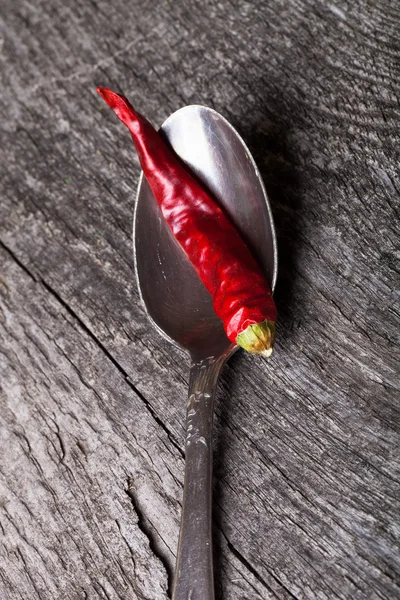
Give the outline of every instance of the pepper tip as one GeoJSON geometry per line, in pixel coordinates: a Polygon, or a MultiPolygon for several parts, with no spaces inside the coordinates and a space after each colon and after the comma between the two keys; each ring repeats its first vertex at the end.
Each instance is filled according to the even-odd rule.
{"type": "Polygon", "coordinates": [[[144,120],[135,110],[126,97],[113,91],[106,87],[97,87],[96,90],[108,105],[116,114],[119,119],[132,131],[132,128],[140,121],[144,120]]]}
{"type": "Polygon", "coordinates": [[[96,87],[96,90],[105,101],[111,108],[113,108],[121,97],[120,96],[120,95],[106,87],[96,87]]]}

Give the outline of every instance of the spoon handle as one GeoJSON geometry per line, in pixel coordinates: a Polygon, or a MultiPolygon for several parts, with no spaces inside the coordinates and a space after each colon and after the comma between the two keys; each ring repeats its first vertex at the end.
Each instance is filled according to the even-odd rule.
{"type": "Polygon", "coordinates": [[[172,600],[214,600],[212,548],[212,441],[213,407],[218,378],[226,356],[208,358],[192,364],[190,372],[189,395],[187,408],[186,455],[182,512],[176,569],[172,600]]]}

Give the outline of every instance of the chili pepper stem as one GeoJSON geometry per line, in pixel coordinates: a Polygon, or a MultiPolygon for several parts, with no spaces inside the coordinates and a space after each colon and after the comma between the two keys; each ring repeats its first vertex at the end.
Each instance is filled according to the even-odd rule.
{"type": "Polygon", "coordinates": [[[275,322],[267,320],[262,321],[264,322],[250,325],[236,337],[236,343],[247,351],[253,353],[262,355],[266,357],[271,356],[275,339],[275,322]]]}

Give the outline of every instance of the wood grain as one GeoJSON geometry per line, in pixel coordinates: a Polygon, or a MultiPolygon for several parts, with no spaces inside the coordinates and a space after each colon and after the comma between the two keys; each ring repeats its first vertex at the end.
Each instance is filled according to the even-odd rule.
{"type": "Polygon", "coordinates": [[[399,192],[400,7],[390,0],[346,2],[294,0],[253,3],[235,0],[193,2],[73,0],[66,6],[59,1],[4,1],[1,18],[0,277],[0,557],[0,597],[4,599],[162,599],[170,593],[178,534],[183,476],[184,411],[188,380],[188,358],[159,337],[147,322],[134,281],[131,240],[133,203],[139,168],[127,134],[93,90],[99,84],[123,90],[156,125],[184,104],[199,103],[214,107],[233,123],[252,150],[265,181],[277,226],[280,262],[276,297],[280,315],[276,353],[269,362],[239,353],[225,367],[218,392],[215,437],[215,550],[217,599],[391,599],[400,597],[399,514],[399,192]]]}

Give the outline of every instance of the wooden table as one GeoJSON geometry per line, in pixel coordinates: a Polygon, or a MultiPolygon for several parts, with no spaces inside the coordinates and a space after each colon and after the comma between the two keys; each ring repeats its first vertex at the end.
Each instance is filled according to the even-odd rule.
{"type": "Polygon", "coordinates": [[[217,599],[399,599],[399,422],[398,305],[399,193],[400,5],[394,1],[292,0],[270,2],[155,0],[6,1],[2,3],[1,63],[0,370],[0,596],[1,600],[166,599],[171,588],[180,516],[184,460],[184,417],[189,358],[163,340],[151,327],[140,304],[133,271],[131,229],[139,165],[126,131],[94,91],[97,84],[124,90],[156,126],[182,105],[198,103],[214,107],[238,129],[256,158],[270,197],[279,239],[279,276],[276,297],[280,314],[276,352],[270,361],[239,353],[225,366],[218,392],[215,425],[215,559],[217,599]]]}

